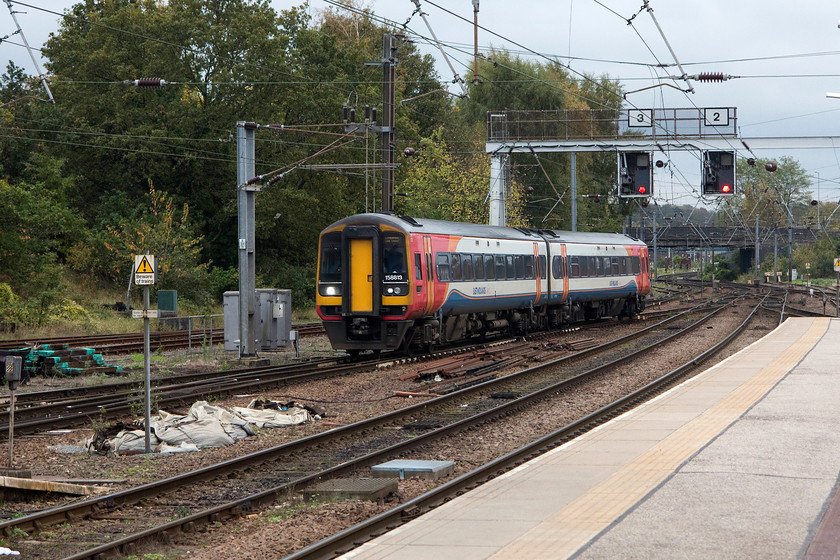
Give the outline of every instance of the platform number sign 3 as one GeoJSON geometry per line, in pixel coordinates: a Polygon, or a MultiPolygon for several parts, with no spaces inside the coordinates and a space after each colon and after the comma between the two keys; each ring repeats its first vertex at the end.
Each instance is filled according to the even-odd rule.
{"type": "Polygon", "coordinates": [[[628,126],[632,128],[651,128],[653,123],[653,114],[651,109],[632,109],[628,111],[628,126]]]}

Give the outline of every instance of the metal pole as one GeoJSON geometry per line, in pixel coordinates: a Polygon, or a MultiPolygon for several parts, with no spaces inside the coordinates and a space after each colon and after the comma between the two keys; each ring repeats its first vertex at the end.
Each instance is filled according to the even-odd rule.
{"type": "Polygon", "coordinates": [[[49,98],[50,102],[54,104],[55,101],[48,85],[47,79],[41,71],[40,67],[25,36],[21,27],[20,26],[16,17],[16,13],[12,8],[12,0],[6,0],[7,6],[16,26],[18,33],[20,34],[26,49],[38,73],[41,82],[49,98]]]}
{"type": "Polygon", "coordinates": [[[577,230],[577,194],[576,171],[576,152],[571,152],[571,206],[571,231],[576,232],[577,230]]]}
{"type": "Polygon", "coordinates": [[[13,469],[13,450],[14,428],[15,395],[15,391],[10,389],[9,414],[9,448],[8,467],[13,469]]]}
{"type": "Polygon", "coordinates": [[[150,305],[150,291],[149,286],[144,286],[144,302],[143,306],[144,312],[144,381],[145,388],[144,395],[145,421],[145,453],[151,453],[151,416],[150,377],[150,321],[147,313],[150,305]]]}
{"type": "Polygon", "coordinates": [[[820,220],[820,176],[819,172],[816,172],[817,176],[817,221],[818,231],[821,227],[820,220]]]}
{"type": "Polygon", "coordinates": [[[382,62],[383,76],[382,90],[383,120],[381,129],[382,141],[382,212],[393,212],[394,182],[394,174],[393,170],[394,158],[395,124],[395,89],[394,85],[396,61],[394,57],[394,37],[386,32],[383,37],[383,58],[382,62]]]}
{"type": "Polygon", "coordinates": [[[473,84],[479,84],[478,65],[478,22],[479,4],[479,0],[473,0],[474,12],[474,75],[473,84]]]}
{"type": "Polygon", "coordinates": [[[191,352],[191,343],[192,337],[191,333],[192,317],[187,317],[188,323],[188,354],[192,353],[191,352]]]}
{"type": "Polygon", "coordinates": [[[256,123],[237,122],[237,129],[238,238],[239,248],[239,346],[240,356],[251,356],[254,351],[254,340],[253,317],[255,306],[255,235],[254,231],[255,209],[255,194],[258,188],[247,184],[255,175],[255,131],[257,127],[256,123]]]}
{"type": "Polygon", "coordinates": [[[792,273],[792,246],[793,242],[792,229],[793,224],[792,221],[792,214],[790,208],[786,206],[788,213],[788,280],[791,284],[793,282],[792,273]]]}
{"type": "Polygon", "coordinates": [[[652,233],[653,237],[654,253],[654,275],[658,280],[658,251],[657,218],[656,211],[654,211],[653,220],[652,233]]]}
{"type": "Polygon", "coordinates": [[[489,225],[504,226],[506,221],[505,208],[506,179],[507,177],[506,168],[509,155],[496,153],[491,155],[490,179],[489,206],[489,225]]]}
{"type": "Polygon", "coordinates": [[[774,281],[778,282],[778,236],[776,231],[774,231],[774,281]]]}
{"type": "Polygon", "coordinates": [[[716,275],[715,250],[715,246],[711,246],[711,253],[712,275],[712,285],[713,291],[715,290],[716,286],[715,287],[716,275]]]}
{"type": "Polygon", "coordinates": [[[759,217],[758,213],[756,213],[755,248],[755,275],[757,282],[755,283],[760,283],[759,269],[760,267],[760,250],[759,227],[759,217]]]}

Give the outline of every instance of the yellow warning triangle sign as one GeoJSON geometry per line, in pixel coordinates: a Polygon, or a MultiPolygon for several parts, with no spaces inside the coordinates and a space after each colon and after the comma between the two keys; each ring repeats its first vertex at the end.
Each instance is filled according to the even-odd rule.
{"type": "Polygon", "coordinates": [[[146,256],[143,256],[141,261],[136,270],[136,273],[141,274],[153,274],[154,271],[148,260],[146,256]]]}

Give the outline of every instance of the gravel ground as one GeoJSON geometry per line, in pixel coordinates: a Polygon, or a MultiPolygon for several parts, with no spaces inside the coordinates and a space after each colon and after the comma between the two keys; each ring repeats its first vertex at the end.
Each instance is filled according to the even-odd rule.
{"type": "MultiPolygon", "coordinates": [[[[268,392],[222,400],[219,404],[243,406],[253,397],[317,402],[329,412],[323,419],[309,425],[262,431],[229,447],[192,453],[157,456],[106,457],[97,455],[56,453],[55,446],[78,444],[92,433],[92,427],[69,432],[15,438],[15,465],[31,468],[34,475],[73,479],[124,481],[106,486],[113,490],[164,478],[412,404],[417,400],[392,397],[394,391],[419,390],[415,382],[394,380],[399,375],[418,368],[415,364],[386,366],[372,372],[288,387],[281,393],[268,392]]],[[[690,358],[699,347],[726,334],[745,318],[749,306],[743,305],[715,321],[710,328],[699,328],[675,349],[651,352],[646,362],[657,367],[616,368],[593,388],[536,406],[508,425],[468,432],[430,446],[414,458],[456,461],[456,476],[591,411],[631,389],[644,384],[690,358]]],[[[168,558],[254,558],[279,557],[422,493],[430,487],[428,481],[401,481],[398,494],[381,503],[351,501],[307,504],[293,498],[266,511],[230,521],[179,541],[166,552],[168,558]]],[[[217,363],[201,358],[186,359],[173,354],[166,363],[178,362],[164,367],[153,362],[153,375],[219,367],[217,363]]],[[[569,339],[592,337],[601,342],[627,334],[640,326],[625,324],[606,327],[587,327],[568,335],[569,339]]],[[[66,497],[36,502],[7,501],[0,505],[0,515],[9,516],[34,511],[64,503],[66,497]]],[[[768,314],[739,338],[737,349],[742,348],[772,330],[779,321],[768,314]]],[[[324,337],[306,337],[302,352],[309,354],[330,354],[324,337]]],[[[98,380],[49,380],[34,380],[28,391],[69,384],[94,383],[98,380]]],[[[817,298],[807,298],[806,307],[822,312],[822,302],[817,298]]],[[[290,360],[294,353],[282,351],[274,360],[290,360]]],[[[674,308],[687,305],[682,302],[672,302],[674,308]]]]}

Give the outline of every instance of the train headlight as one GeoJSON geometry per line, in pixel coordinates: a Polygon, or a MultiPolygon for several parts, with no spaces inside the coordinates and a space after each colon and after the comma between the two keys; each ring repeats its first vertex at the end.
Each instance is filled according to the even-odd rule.
{"type": "Polygon", "coordinates": [[[332,284],[330,285],[321,285],[319,288],[319,292],[324,296],[342,296],[342,290],[340,284],[332,284]]]}
{"type": "MultiPolygon", "coordinates": [[[[388,289],[387,287],[386,293],[390,294],[394,294],[395,293],[395,289],[393,287],[389,287],[388,289]]],[[[396,293],[398,293],[397,291],[396,293]]]]}

